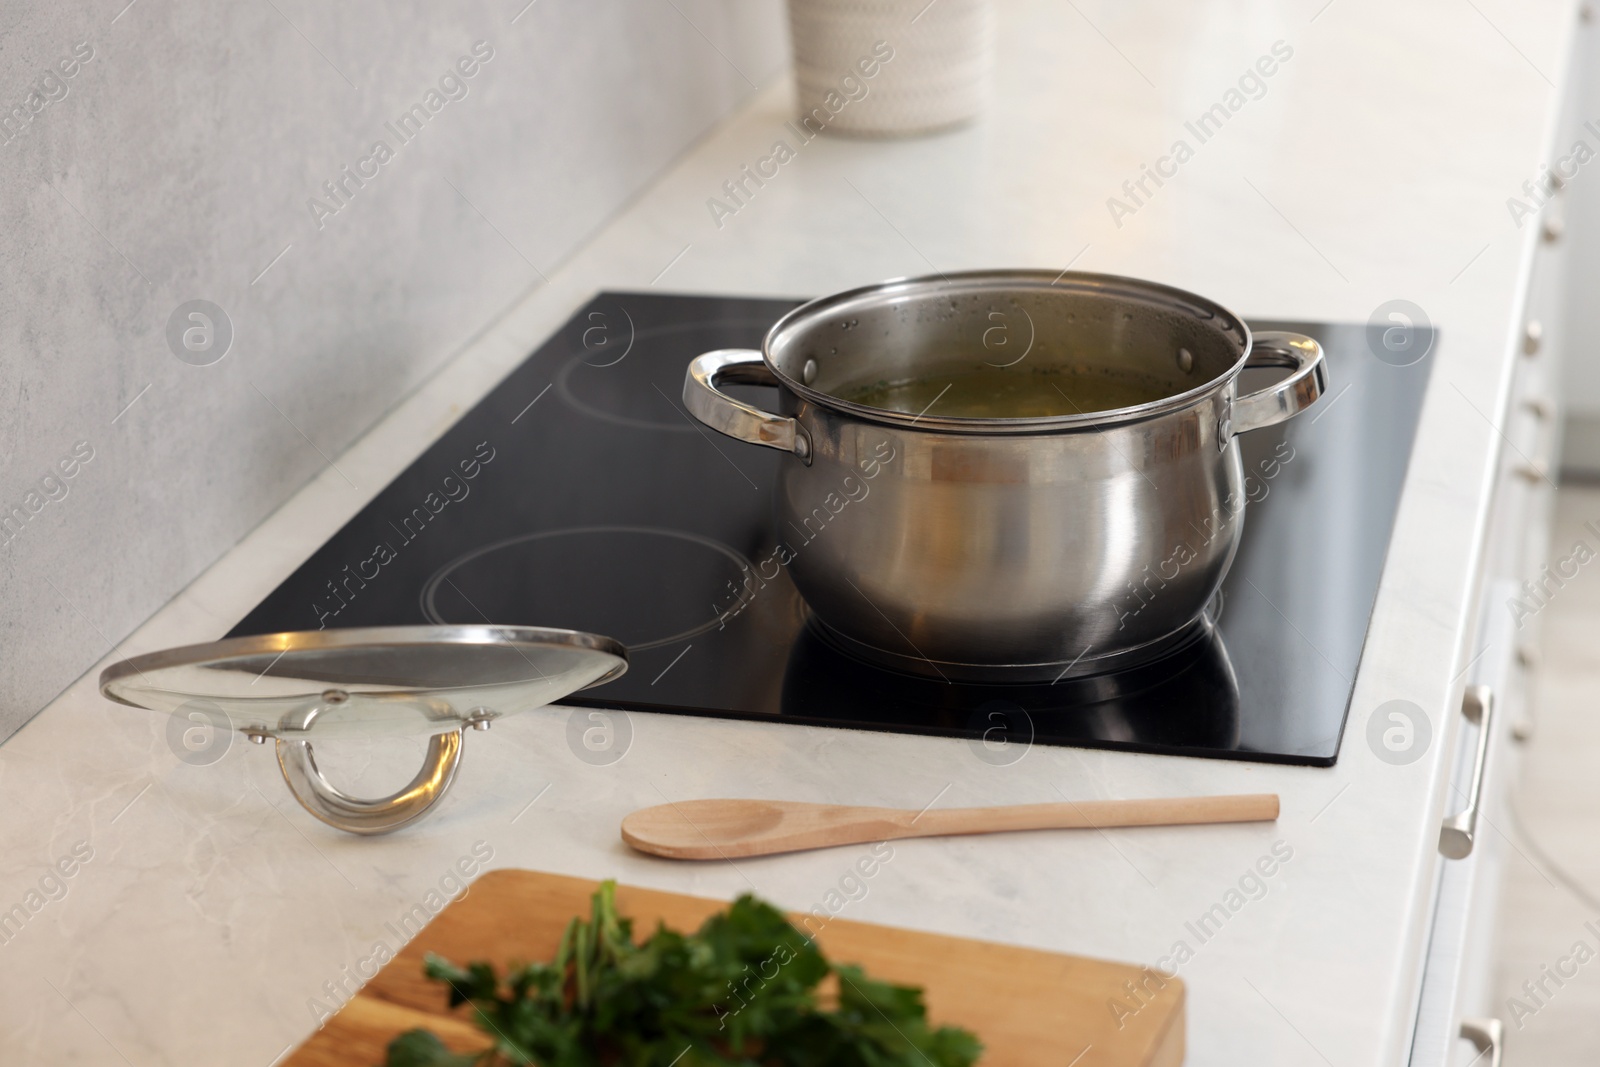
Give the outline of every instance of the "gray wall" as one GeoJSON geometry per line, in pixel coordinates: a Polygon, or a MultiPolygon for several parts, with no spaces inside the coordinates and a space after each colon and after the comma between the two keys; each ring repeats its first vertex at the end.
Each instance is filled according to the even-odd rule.
{"type": "Polygon", "coordinates": [[[513,0],[451,3],[287,0],[6,3],[0,10],[0,219],[0,517],[0,739],[10,734],[334,456],[552,267],[687,146],[782,69],[785,43],[780,0],[513,0]],[[214,362],[224,324],[189,335],[199,351],[176,356],[167,336],[174,310],[195,299],[221,307],[234,333],[227,355],[214,362]],[[346,166],[372,175],[337,202],[321,188],[346,166]],[[385,126],[417,103],[426,122],[408,144],[385,126]],[[455,67],[481,40],[494,52],[466,78],[455,67]],[[393,156],[380,165],[372,148],[381,139],[393,156]]]}

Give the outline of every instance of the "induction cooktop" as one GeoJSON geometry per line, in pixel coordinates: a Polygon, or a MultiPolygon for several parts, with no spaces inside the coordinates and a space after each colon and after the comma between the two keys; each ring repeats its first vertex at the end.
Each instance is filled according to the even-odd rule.
{"type": "MultiPolygon", "coordinates": [[[[609,635],[629,646],[631,667],[622,679],[565,699],[568,705],[965,737],[985,759],[1005,763],[1036,742],[1322,766],[1334,763],[1398,504],[1431,360],[1398,367],[1370,352],[1364,326],[1251,320],[1255,329],[1291,329],[1317,337],[1327,352],[1330,389],[1323,401],[1298,419],[1241,437],[1248,503],[1242,542],[1231,571],[1203,620],[1164,657],[1116,673],[1023,684],[950,683],[858,662],[819,637],[796,590],[783,572],[751,596],[746,576],[775,550],[771,494],[781,454],[726,439],[692,421],[680,401],[685,367],[695,355],[717,348],[758,347],[767,328],[798,301],[607,291],[587,304],[253,610],[228,636],[331,627],[484,622],[565,627],[609,635]]],[[[759,404],[773,404],[772,390],[735,386],[731,391],[759,404]]]]}

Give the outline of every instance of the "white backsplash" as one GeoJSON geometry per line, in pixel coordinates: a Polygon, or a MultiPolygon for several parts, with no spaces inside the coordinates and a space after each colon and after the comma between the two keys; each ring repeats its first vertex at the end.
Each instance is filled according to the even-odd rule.
{"type": "Polygon", "coordinates": [[[709,127],[783,70],[786,44],[780,0],[509,0],[438,5],[409,0],[328,5],[296,0],[201,5],[160,1],[42,4],[0,4],[6,29],[0,60],[0,530],[0,739],[21,725],[531,286],[709,127]]]}

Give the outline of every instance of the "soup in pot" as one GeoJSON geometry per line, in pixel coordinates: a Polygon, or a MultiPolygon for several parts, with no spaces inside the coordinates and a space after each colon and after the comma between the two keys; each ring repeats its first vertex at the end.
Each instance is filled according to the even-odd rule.
{"type": "Polygon", "coordinates": [[[981,367],[892,382],[883,380],[838,389],[839,399],[888,411],[918,415],[975,418],[1033,418],[1065,416],[1127,408],[1162,400],[1179,391],[1171,383],[1131,373],[1083,370],[1065,367],[1022,369],[981,367]]]}

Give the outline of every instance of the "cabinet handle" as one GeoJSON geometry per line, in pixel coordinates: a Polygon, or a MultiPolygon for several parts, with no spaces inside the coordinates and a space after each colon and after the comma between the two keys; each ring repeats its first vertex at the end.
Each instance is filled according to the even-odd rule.
{"type": "Polygon", "coordinates": [[[1476,825],[1480,809],[1484,774],[1492,733],[1493,694],[1489,687],[1475,684],[1467,687],[1463,695],[1462,712],[1467,721],[1479,724],[1479,733],[1467,805],[1462,811],[1445,819],[1442,824],[1439,841],[1440,852],[1449,859],[1462,859],[1471,854],[1475,843],[1476,825]]]}
{"type": "Polygon", "coordinates": [[[1541,235],[1544,242],[1552,244],[1557,243],[1561,238],[1564,232],[1564,219],[1553,216],[1545,219],[1541,226],[1541,235]]]}
{"type": "Polygon", "coordinates": [[[1531,320],[1526,323],[1522,344],[1523,353],[1528,356],[1536,355],[1541,348],[1543,331],[1542,324],[1539,320],[1531,320]]]}
{"type": "Polygon", "coordinates": [[[1518,476],[1531,483],[1546,482],[1550,481],[1550,471],[1548,462],[1540,458],[1518,465],[1515,469],[1518,476]]]}
{"type": "MultiPolygon", "coordinates": [[[[1524,400],[1524,406],[1536,419],[1536,446],[1548,444],[1553,447],[1554,428],[1551,424],[1551,418],[1554,414],[1553,404],[1545,398],[1537,397],[1524,400]]],[[[1545,482],[1554,484],[1551,478],[1551,460],[1546,456],[1540,455],[1519,464],[1515,468],[1515,474],[1531,483],[1545,482]]],[[[1537,451],[1546,452],[1549,448],[1536,448],[1537,451]]]]}
{"type": "MultiPolygon", "coordinates": [[[[1511,728],[1511,735],[1514,741],[1521,743],[1531,739],[1535,732],[1535,723],[1531,707],[1532,701],[1524,698],[1522,716],[1513,722],[1511,728]]],[[[1525,672],[1532,672],[1538,666],[1538,651],[1529,644],[1523,643],[1516,647],[1515,656],[1518,666],[1525,672]]]]}
{"type": "Polygon", "coordinates": [[[1481,1055],[1486,1052],[1490,1054],[1486,1067],[1501,1067],[1503,1047],[1504,1026],[1500,1019],[1493,1018],[1462,1018],[1459,1031],[1461,1038],[1472,1041],[1481,1055]]]}

